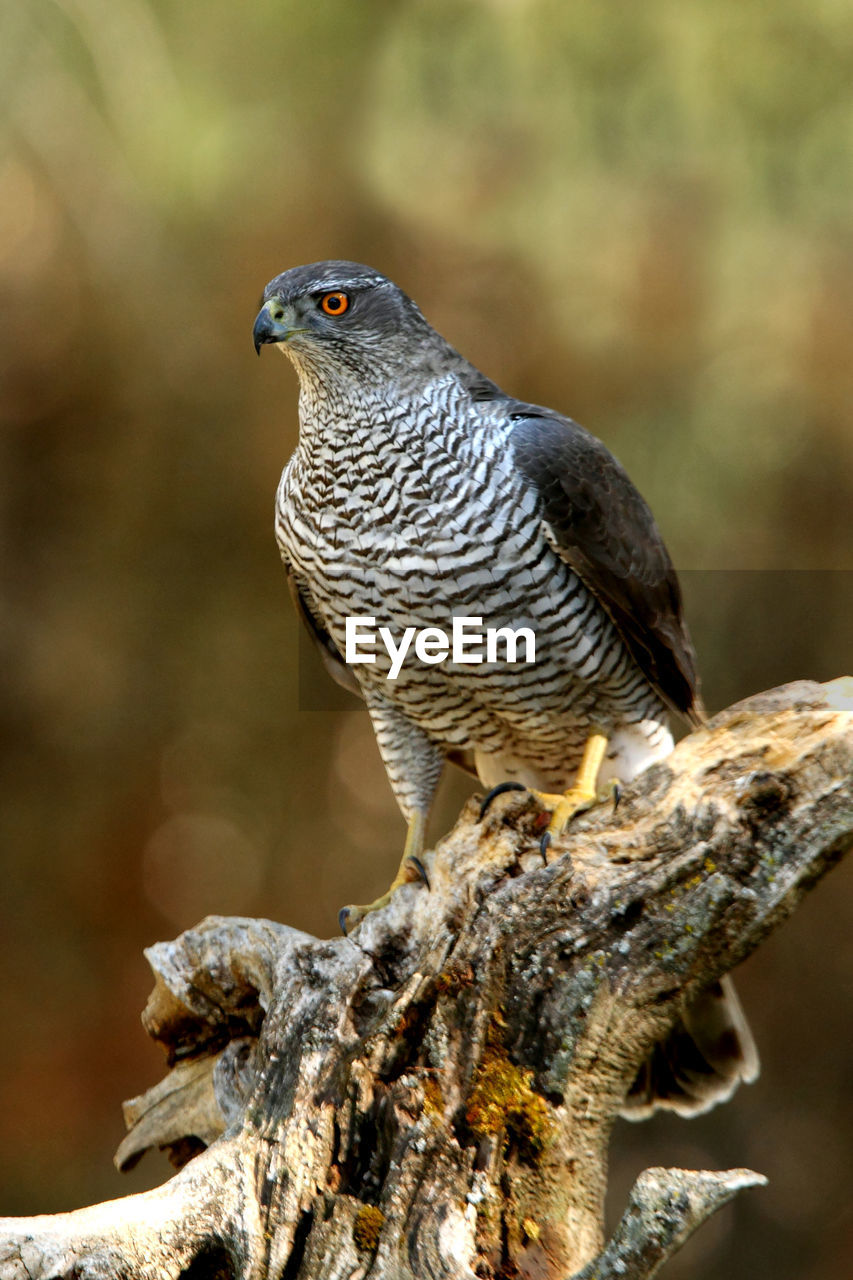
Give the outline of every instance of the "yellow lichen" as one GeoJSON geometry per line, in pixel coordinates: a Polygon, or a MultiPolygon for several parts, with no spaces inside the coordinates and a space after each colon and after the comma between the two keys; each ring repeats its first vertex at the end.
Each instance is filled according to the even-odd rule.
{"type": "Polygon", "coordinates": [[[538,1241],[540,1234],[540,1227],[532,1218],[527,1217],[522,1220],[521,1226],[525,1236],[532,1242],[538,1241]]]}
{"type": "Polygon", "coordinates": [[[469,964],[461,966],[453,966],[437,975],[434,985],[435,992],[437,997],[445,995],[453,997],[459,994],[464,988],[473,985],[474,979],[473,970],[469,964]]]}
{"type": "Polygon", "coordinates": [[[356,1245],[359,1249],[370,1252],[375,1251],[384,1221],[384,1214],[377,1206],[365,1205],[358,1210],[353,1223],[353,1238],[356,1245]]]}
{"type": "Polygon", "coordinates": [[[532,1088],[533,1071],[512,1064],[503,1046],[494,1043],[494,1036],[491,1040],[475,1073],[466,1113],[466,1120],[473,1134],[479,1138],[502,1136],[505,1143],[513,1139],[521,1155],[531,1159],[541,1154],[551,1134],[552,1122],[546,1100],[532,1088]]]}
{"type": "Polygon", "coordinates": [[[422,1083],[424,1095],[424,1113],[431,1115],[442,1115],[444,1111],[444,1100],[440,1084],[434,1076],[427,1076],[422,1083]]]}
{"type": "Polygon", "coordinates": [[[421,1012],[416,1005],[410,1005],[399,1014],[394,1030],[399,1036],[404,1036],[414,1027],[418,1024],[421,1018],[421,1012]]]}

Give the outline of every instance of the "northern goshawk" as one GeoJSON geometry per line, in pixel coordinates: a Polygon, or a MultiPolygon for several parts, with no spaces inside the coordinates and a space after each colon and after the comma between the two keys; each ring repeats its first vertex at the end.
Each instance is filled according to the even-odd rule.
{"type": "MultiPolygon", "coordinates": [[[[254,328],[255,347],[274,342],[292,360],[299,378],[300,441],[283,474],[277,496],[276,534],[297,607],[335,679],[364,696],[393,791],[409,827],[395,889],[422,851],[427,817],[446,758],[469,767],[489,789],[510,780],[534,790],[553,812],[549,833],[554,834],[610,780],[627,781],[671,750],[670,712],[698,725],[703,717],[693,648],[685,625],[677,577],[648,506],[606,447],[577,424],[553,411],[512,398],[470,364],[430,326],[414,302],[383,274],[353,262],[329,261],[290,269],[268,283],[254,328]],[[370,662],[346,664],[347,618],[372,618],[398,640],[411,628],[433,637],[450,631],[454,618],[479,619],[498,634],[533,634],[536,661],[508,661],[495,650],[479,663],[421,645],[421,658],[411,650],[393,680],[390,653],[376,644],[370,662]]],[[[757,1053],[729,981],[701,996],[640,1076],[630,1101],[635,1115],[661,1104],[689,1114],[705,1109],[757,1074],[757,1053]]],[[[370,908],[347,908],[349,928],[370,908]]]]}

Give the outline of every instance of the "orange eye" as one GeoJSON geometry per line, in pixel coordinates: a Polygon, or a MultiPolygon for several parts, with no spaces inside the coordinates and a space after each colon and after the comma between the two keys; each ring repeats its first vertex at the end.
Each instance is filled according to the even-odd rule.
{"type": "Polygon", "coordinates": [[[331,316],[338,316],[343,314],[348,308],[350,304],[348,295],[343,292],[336,291],[325,294],[321,299],[321,307],[324,312],[331,316]]]}

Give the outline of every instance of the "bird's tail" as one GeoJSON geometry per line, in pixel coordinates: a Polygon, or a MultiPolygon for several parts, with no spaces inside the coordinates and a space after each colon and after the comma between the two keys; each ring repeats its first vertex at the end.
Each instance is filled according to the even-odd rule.
{"type": "Polygon", "coordinates": [[[695,1116],[728,1099],[740,1083],[755,1081],[760,1071],[756,1047],[731,978],[725,977],[699,994],[687,1007],[665,1039],[656,1044],[638,1072],[621,1113],[630,1120],[642,1120],[658,1109],[669,1109],[683,1116],[695,1116]]]}

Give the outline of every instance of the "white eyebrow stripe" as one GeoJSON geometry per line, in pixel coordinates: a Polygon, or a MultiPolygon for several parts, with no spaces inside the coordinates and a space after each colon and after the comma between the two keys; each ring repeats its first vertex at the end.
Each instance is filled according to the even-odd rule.
{"type": "Polygon", "coordinates": [[[347,280],[334,280],[318,283],[309,290],[310,293],[322,293],[332,291],[343,291],[367,287],[380,287],[393,285],[391,281],[384,277],[361,278],[357,281],[347,280]]]}

